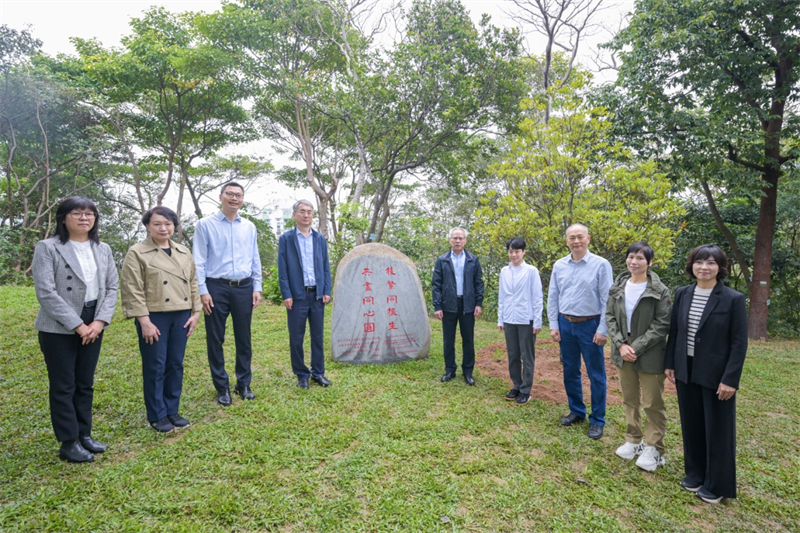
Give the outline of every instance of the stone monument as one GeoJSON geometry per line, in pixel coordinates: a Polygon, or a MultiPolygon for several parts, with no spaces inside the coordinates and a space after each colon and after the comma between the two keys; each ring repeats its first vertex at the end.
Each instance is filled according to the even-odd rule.
{"type": "Polygon", "coordinates": [[[425,300],[415,264],[405,255],[393,248],[382,244],[371,243],[356,247],[347,254],[338,265],[334,290],[331,341],[331,353],[335,361],[358,364],[367,363],[393,363],[413,359],[422,359],[429,355],[431,333],[425,300]]]}

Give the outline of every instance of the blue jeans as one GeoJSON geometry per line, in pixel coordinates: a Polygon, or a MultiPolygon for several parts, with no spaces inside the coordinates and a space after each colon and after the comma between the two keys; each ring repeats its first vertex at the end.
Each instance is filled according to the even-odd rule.
{"type": "Polygon", "coordinates": [[[592,411],[589,419],[591,423],[601,426],[605,426],[606,395],[607,391],[604,355],[604,348],[595,344],[593,338],[599,324],[600,317],[593,319],[576,323],[571,322],[559,314],[558,322],[561,336],[560,347],[561,359],[563,366],[564,384],[567,395],[570,412],[582,418],[586,418],[586,407],[583,400],[581,377],[581,353],[584,360],[590,382],[592,411]]]}

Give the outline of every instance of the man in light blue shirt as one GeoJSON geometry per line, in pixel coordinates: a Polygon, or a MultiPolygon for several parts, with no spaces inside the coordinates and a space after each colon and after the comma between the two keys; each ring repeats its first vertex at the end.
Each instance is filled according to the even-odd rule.
{"type": "Polygon", "coordinates": [[[603,346],[607,340],[605,310],[610,288],[614,282],[610,262],[589,252],[590,236],[586,227],[580,224],[573,224],[566,230],[566,242],[572,253],[554,263],[549,286],[548,311],[551,338],[560,344],[565,389],[567,394],[570,413],[561,419],[561,425],[569,426],[583,421],[586,416],[586,407],[583,401],[580,369],[582,353],[590,382],[592,409],[588,434],[589,438],[600,439],[603,433],[607,389],[603,346]]]}
{"type": "Polygon", "coordinates": [[[229,381],[225,368],[223,346],[227,317],[232,316],[236,353],[236,392],[245,400],[251,400],[256,397],[250,388],[252,351],[251,342],[251,328],[252,312],[261,302],[262,282],[262,271],[258,249],[256,226],[237,214],[243,203],[244,189],[239,183],[231,182],[222,185],[220,197],[221,210],[198,221],[195,231],[193,253],[197,270],[197,280],[204,310],[208,357],[213,382],[217,392],[217,402],[225,407],[231,404],[229,381]]]}

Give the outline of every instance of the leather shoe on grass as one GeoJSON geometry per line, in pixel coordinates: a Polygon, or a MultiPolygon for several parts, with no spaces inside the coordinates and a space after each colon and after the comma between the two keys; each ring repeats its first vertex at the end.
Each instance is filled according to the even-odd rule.
{"type": "Polygon", "coordinates": [[[90,435],[84,435],[79,438],[81,444],[84,449],[91,453],[95,454],[102,453],[108,449],[108,446],[104,444],[94,440],[90,435]]]}
{"type": "Polygon", "coordinates": [[[252,391],[249,386],[243,386],[241,387],[237,385],[234,392],[240,395],[243,400],[255,400],[255,395],[252,391]]]}
{"type": "Polygon", "coordinates": [[[167,418],[172,425],[177,429],[181,429],[191,426],[190,422],[178,414],[174,414],[172,415],[168,415],[167,418]]]}
{"type": "Polygon", "coordinates": [[[587,434],[589,438],[596,440],[600,439],[603,435],[603,427],[596,424],[590,424],[587,434]]]}
{"type": "Polygon", "coordinates": [[[317,376],[313,376],[312,374],[312,379],[318,384],[323,387],[327,387],[331,385],[331,382],[323,375],[317,376]]]}
{"type": "Polygon", "coordinates": [[[454,379],[456,375],[454,374],[456,373],[446,373],[442,376],[441,381],[442,382],[448,382],[454,379]]]}
{"type": "Polygon", "coordinates": [[[516,399],[516,404],[519,405],[523,405],[527,404],[530,399],[530,394],[528,394],[520,393],[518,397],[516,399]]]}
{"type": "Polygon", "coordinates": [[[222,391],[218,391],[217,399],[217,403],[223,406],[230,406],[232,402],[230,394],[228,390],[224,390],[222,391]]]}
{"type": "Polygon", "coordinates": [[[297,387],[301,389],[308,389],[309,387],[309,382],[308,377],[304,377],[306,378],[298,378],[298,382],[297,387]]]}
{"type": "Polygon", "coordinates": [[[560,419],[560,423],[564,426],[570,426],[574,424],[580,423],[584,421],[584,418],[579,417],[573,413],[569,413],[569,414],[565,416],[560,419]]]}
{"type": "Polygon", "coordinates": [[[466,384],[470,386],[474,386],[475,384],[475,380],[472,375],[464,375],[464,379],[466,384]]]}
{"type": "Polygon", "coordinates": [[[94,461],[94,456],[81,445],[80,441],[76,439],[77,440],[64,441],[61,446],[59,454],[60,459],[75,463],[81,463],[94,461]]]}
{"type": "Polygon", "coordinates": [[[520,391],[516,389],[512,389],[505,395],[505,399],[508,401],[515,401],[520,394],[520,391]]]}

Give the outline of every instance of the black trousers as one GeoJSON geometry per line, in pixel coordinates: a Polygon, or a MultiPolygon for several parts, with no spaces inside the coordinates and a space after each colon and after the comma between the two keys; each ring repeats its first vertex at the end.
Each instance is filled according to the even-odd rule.
{"type": "Polygon", "coordinates": [[[287,319],[290,338],[290,348],[291,362],[293,373],[300,378],[308,378],[309,374],[316,376],[323,376],[325,372],[324,362],[323,336],[325,305],[321,299],[316,299],[316,293],[306,291],[303,298],[293,298],[292,310],[287,310],[287,319]],[[311,351],[311,370],[306,366],[304,360],[304,350],[303,346],[306,327],[307,321],[310,329],[311,351]]]}
{"type": "Polygon", "coordinates": [[[443,311],[442,323],[443,333],[443,346],[445,365],[445,369],[447,373],[455,373],[457,369],[455,354],[455,345],[456,325],[458,325],[461,334],[463,355],[462,358],[462,371],[465,376],[471,376],[473,372],[475,358],[474,341],[474,330],[475,320],[474,313],[463,314],[463,300],[458,298],[458,304],[457,313],[450,313],[443,311]]]}
{"type": "Polygon", "coordinates": [[[148,422],[155,422],[169,415],[178,414],[184,368],[183,364],[187,341],[188,328],[183,327],[191,316],[191,310],[178,311],[150,313],[149,318],[160,332],[159,340],[151,344],[145,342],[138,319],[136,321],[136,328],[139,339],[139,346],[142,360],[143,392],[148,422]]]}
{"type": "Polygon", "coordinates": [[[251,337],[252,304],[253,287],[252,280],[248,280],[239,286],[232,286],[222,280],[207,279],[207,287],[214,304],[211,314],[205,316],[205,323],[208,359],[213,382],[218,393],[229,389],[229,379],[225,367],[223,347],[227,319],[229,315],[232,317],[236,354],[235,372],[238,386],[249,386],[251,381],[251,362],[252,358],[251,337]]]}
{"type": "MultiPolygon", "coordinates": [[[[722,401],[717,398],[716,390],[699,385],[677,381],[676,383],[683,438],[685,475],[697,484],[701,484],[714,495],[730,498],[736,498],[736,473],[735,457],[736,453],[735,404],[736,396],[728,400],[722,401]]],[[[691,368],[692,358],[689,358],[689,377],[691,380],[691,368]]]]}
{"type": "MultiPolygon", "coordinates": [[[[48,333],[39,331],[38,335],[40,347],[43,353],[48,372],[49,384],[49,397],[51,420],[55,435],[59,442],[74,440],[82,436],[91,434],[92,424],[93,382],[101,348],[103,333],[92,343],[83,345],[80,335],[48,333]]],[[[95,307],[84,307],[80,317],[88,326],[94,319],[95,307]]]]}

